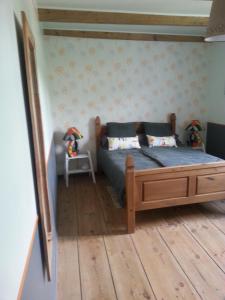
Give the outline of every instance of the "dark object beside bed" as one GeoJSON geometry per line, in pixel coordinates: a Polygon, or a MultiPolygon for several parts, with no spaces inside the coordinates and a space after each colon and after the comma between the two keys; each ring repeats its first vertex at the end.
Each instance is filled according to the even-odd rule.
{"type": "MultiPolygon", "coordinates": [[[[166,167],[159,167],[137,170],[134,163],[133,155],[129,153],[126,158],[125,171],[124,170],[125,176],[124,180],[126,193],[125,197],[126,203],[128,233],[134,232],[135,228],[135,212],[137,211],[193,203],[197,203],[215,200],[221,200],[225,199],[225,161],[221,160],[217,160],[212,162],[206,162],[202,161],[197,164],[172,166],[166,167]]],[[[106,127],[101,125],[100,118],[96,117],[96,145],[99,150],[101,138],[106,132],[106,127]]],[[[170,117],[171,130],[172,134],[175,134],[176,117],[175,114],[171,114],[170,117]]],[[[143,125],[140,123],[136,123],[136,134],[143,134],[143,125]]]]}
{"type": "Polygon", "coordinates": [[[209,122],[207,125],[207,129],[206,150],[208,154],[214,155],[223,159],[225,159],[225,125],[221,124],[218,124],[209,122]]]}

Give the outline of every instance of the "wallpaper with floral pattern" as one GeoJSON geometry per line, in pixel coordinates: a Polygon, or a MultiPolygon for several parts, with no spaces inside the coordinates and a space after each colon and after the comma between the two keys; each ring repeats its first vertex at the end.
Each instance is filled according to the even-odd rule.
{"type": "Polygon", "coordinates": [[[199,43],[153,42],[108,40],[87,39],[56,37],[46,37],[45,42],[48,64],[48,76],[51,95],[51,99],[58,156],[58,169],[62,171],[62,136],[68,127],[75,126],[83,133],[84,139],[79,142],[81,150],[90,149],[94,155],[95,148],[94,127],[94,118],[99,115],[103,123],[110,121],[117,121],[121,122],[130,121],[166,121],[169,113],[174,111],[177,115],[177,132],[183,138],[185,125],[191,120],[197,118],[203,122],[207,120],[206,92],[207,94],[208,73],[207,45],[199,43]]]}

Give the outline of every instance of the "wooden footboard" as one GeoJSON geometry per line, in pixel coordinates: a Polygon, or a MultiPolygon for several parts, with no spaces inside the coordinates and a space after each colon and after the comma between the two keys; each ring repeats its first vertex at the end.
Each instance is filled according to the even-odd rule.
{"type": "Polygon", "coordinates": [[[211,201],[216,200],[221,200],[225,199],[225,162],[218,163],[198,164],[185,166],[171,167],[164,167],[155,169],[141,170],[135,170],[133,160],[131,156],[128,156],[126,162],[126,190],[127,212],[127,221],[128,233],[134,232],[135,228],[135,212],[138,211],[172,206],[211,201]]]}

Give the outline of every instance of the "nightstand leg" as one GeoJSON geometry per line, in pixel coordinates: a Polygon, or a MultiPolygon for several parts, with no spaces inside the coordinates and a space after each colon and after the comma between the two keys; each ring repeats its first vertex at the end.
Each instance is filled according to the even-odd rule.
{"type": "Polygon", "coordinates": [[[68,161],[67,156],[65,156],[65,176],[64,174],[65,178],[66,187],[70,186],[69,185],[69,176],[68,169],[69,159],[68,161]]]}
{"type": "Polygon", "coordinates": [[[90,167],[92,175],[93,182],[96,183],[95,175],[93,165],[90,151],[87,151],[89,160],[90,167]]]}

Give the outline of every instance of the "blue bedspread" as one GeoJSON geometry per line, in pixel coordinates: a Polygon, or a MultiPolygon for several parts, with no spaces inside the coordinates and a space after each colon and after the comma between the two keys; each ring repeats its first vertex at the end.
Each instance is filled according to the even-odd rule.
{"type": "Polygon", "coordinates": [[[181,165],[187,165],[198,164],[207,163],[220,162],[224,160],[208,154],[200,150],[193,150],[192,148],[188,147],[151,147],[153,148],[146,147],[142,147],[142,153],[149,158],[154,160],[162,166],[165,167],[169,167],[181,165]]]}
{"type": "Polygon", "coordinates": [[[98,152],[98,161],[102,169],[106,175],[115,191],[118,193],[120,205],[124,207],[124,202],[125,180],[125,166],[126,158],[128,154],[132,155],[134,161],[135,169],[140,169],[157,168],[161,166],[155,161],[146,156],[142,153],[141,149],[121,150],[109,151],[105,149],[100,148],[98,152]]]}

